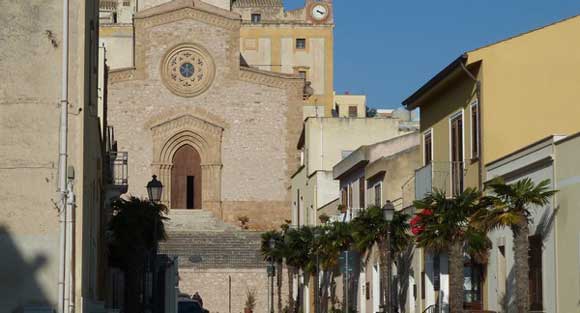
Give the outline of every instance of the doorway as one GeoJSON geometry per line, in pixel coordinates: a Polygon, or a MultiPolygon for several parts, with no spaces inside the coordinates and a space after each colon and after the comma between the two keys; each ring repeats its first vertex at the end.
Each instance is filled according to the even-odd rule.
{"type": "Polygon", "coordinates": [[[201,209],[202,200],[201,197],[202,177],[201,158],[196,149],[189,145],[184,145],[177,150],[173,158],[173,166],[171,174],[171,209],[201,209]]]}

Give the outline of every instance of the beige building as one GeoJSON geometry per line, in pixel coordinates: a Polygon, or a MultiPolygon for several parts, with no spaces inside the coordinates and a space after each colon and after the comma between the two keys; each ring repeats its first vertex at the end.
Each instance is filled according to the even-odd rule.
{"type": "Polygon", "coordinates": [[[398,119],[366,118],[347,118],[319,117],[317,118],[307,118],[297,147],[301,153],[301,166],[292,177],[292,205],[293,211],[292,220],[295,225],[318,225],[319,210],[335,207],[326,205],[334,202],[339,196],[339,183],[333,177],[332,168],[340,161],[361,146],[371,144],[408,133],[417,129],[418,124],[411,121],[398,119]]]}
{"type": "MultiPolygon", "coordinates": [[[[334,166],[333,171],[334,178],[339,181],[340,189],[340,199],[344,209],[343,213],[334,213],[330,221],[342,221],[349,222],[363,210],[372,206],[383,207],[387,201],[391,201],[398,211],[410,209],[404,192],[412,188],[415,169],[421,164],[419,147],[420,139],[418,131],[373,144],[362,146],[334,166]]],[[[380,252],[377,245],[372,250],[361,256],[359,261],[361,270],[357,277],[358,284],[351,294],[351,303],[355,303],[358,312],[371,313],[381,311],[380,252]]],[[[416,286],[419,276],[417,257],[413,258],[413,253],[402,257],[398,257],[394,269],[393,275],[400,277],[406,277],[408,284],[403,284],[397,289],[406,291],[406,297],[401,296],[400,299],[392,299],[401,308],[406,308],[406,312],[415,312],[415,306],[416,300],[413,291],[416,286]]],[[[342,277],[335,280],[338,285],[342,285],[342,277]]]]}
{"type": "Polygon", "coordinates": [[[97,97],[97,78],[98,57],[97,29],[98,9],[94,1],[71,1],[67,12],[70,31],[63,31],[62,1],[43,1],[42,5],[26,1],[8,1],[1,4],[0,21],[4,26],[0,31],[0,65],[4,73],[0,81],[0,183],[0,251],[0,307],[2,312],[55,312],[59,302],[59,260],[61,253],[59,230],[59,201],[59,170],[66,174],[64,184],[69,186],[68,196],[69,212],[74,212],[75,223],[70,225],[66,263],[65,272],[70,279],[65,280],[65,298],[73,300],[68,304],[77,312],[102,312],[105,295],[105,287],[102,231],[106,216],[103,206],[106,194],[114,184],[109,172],[107,130],[103,104],[97,97]],[[59,169],[59,117],[63,102],[68,108],[68,126],[67,167],[59,169]],[[62,61],[63,51],[68,51],[68,71],[62,61]],[[68,82],[62,78],[66,70],[68,82]],[[60,90],[64,86],[68,96],[60,90]]]}
{"type": "MultiPolygon", "coordinates": [[[[291,216],[290,176],[299,167],[299,153],[295,148],[303,119],[304,79],[298,75],[263,70],[249,66],[241,59],[240,33],[244,23],[238,13],[197,0],[176,0],[153,6],[142,3],[134,17],[134,67],[110,70],[108,88],[109,118],[119,142],[118,148],[131,154],[128,174],[133,183],[127,192],[136,196],[145,196],[145,186],[154,173],[164,185],[162,201],[171,208],[167,225],[169,240],[162,244],[162,252],[179,259],[179,290],[190,295],[200,291],[206,308],[213,312],[242,312],[247,292],[256,291],[257,313],[268,310],[268,280],[265,263],[260,251],[260,231],[277,227],[291,216]],[[247,220],[248,230],[240,230],[240,220],[247,220]]],[[[115,51],[109,51],[109,58],[114,59],[115,51]]]]}
{"type": "Polygon", "coordinates": [[[334,94],[334,115],[338,117],[348,117],[352,118],[355,117],[362,118],[366,117],[366,110],[367,106],[366,99],[366,95],[354,95],[346,94],[338,95],[334,94]]]}
{"type": "MultiPolygon", "coordinates": [[[[244,63],[253,68],[279,73],[299,75],[311,83],[314,94],[305,102],[310,105],[323,107],[326,115],[330,115],[333,105],[333,24],[333,1],[320,1],[306,0],[303,8],[285,12],[282,0],[269,0],[265,1],[251,0],[206,0],[204,2],[221,9],[233,12],[232,17],[241,21],[239,36],[239,51],[244,63]]],[[[169,2],[168,0],[101,0],[101,15],[100,38],[101,44],[105,45],[110,53],[109,63],[112,69],[133,67],[135,60],[135,26],[132,19],[132,14],[169,2]]]]}

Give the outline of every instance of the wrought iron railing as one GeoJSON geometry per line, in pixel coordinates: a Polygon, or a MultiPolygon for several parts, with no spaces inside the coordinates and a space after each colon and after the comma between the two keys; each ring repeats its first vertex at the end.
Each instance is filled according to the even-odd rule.
{"type": "Polygon", "coordinates": [[[426,194],[431,192],[435,189],[440,190],[450,196],[461,192],[464,188],[464,184],[465,170],[463,162],[433,162],[415,171],[415,198],[420,199],[424,198],[426,194]]]}
{"type": "Polygon", "coordinates": [[[118,5],[118,1],[116,0],[100,0],[99,3],[99,9],[101,10],[110,11],[114,11],[117,9],[118,5]]]}
{"type": "Polygon", "coordinates": [[[109,184],[116,186],[124,187],[128,186],[128,152],[109,151],[108,156],[108,160],[109,168],[108,174],[109,184]]]}

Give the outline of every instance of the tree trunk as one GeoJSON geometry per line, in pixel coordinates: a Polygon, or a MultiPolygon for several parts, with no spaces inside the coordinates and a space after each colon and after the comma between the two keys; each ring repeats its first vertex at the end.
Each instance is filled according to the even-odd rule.
{"type": "Polygon", "coordinates": [[[288,300],[288,304],[289,312],[294,312],[294,304],[295,306],[294,299],[293,291],[294,279],[294,268],[290,266],[287,266],[288,282],[288,293],[289,297],[288,300]]]}
{"type": "Polygon", "coordinates": [[[282,282],[283,266],[282,262],[278,262],[277,265],[277,286],[278,304],[277,302],[278,309],[278,313],[282,313],[282,282]]]}
{"type": "Polygon", "coordinates": [[[449,291],[450,313],[459,313],[463,311],[464,289],[463,291],[464,275],[463,271],[464,265],[462,243],[460,242],[454,242],[449,248],[449,291]]]}
{"type": "Polygon", "coordinates": [[[516,286],[515,294],[517,309],[518,313],[529,313],[529,243],[528,239],[529,233],[529,228],[527,221],[519,225],[513,226],[512,229],[514,236],[514,243],[513,250],[514,254],[515,282],[516,286]]]}
{"type": "Polygon", "coordinates": [[[387,305],[387,299],[389,290],[388,285],[388,265],[389,259],[386,246],[386,241],[382,239],[379,243],[380,261],[379,259],[380,265],[380,272],[381,290],[380,305],[387,305]]]}
{"type": "Polygon", "coordinates": [[[143,290],[143,278],[144,272],[142,267],[138,266],[135,266],[128,269],[125,273],[125,298],[125,312],[130,313],[137,313],[142,312],[142,304],[140,295],[143,290]]]}

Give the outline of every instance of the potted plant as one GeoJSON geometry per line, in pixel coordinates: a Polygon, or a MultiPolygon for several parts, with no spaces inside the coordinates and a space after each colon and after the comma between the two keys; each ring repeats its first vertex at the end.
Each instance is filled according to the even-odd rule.
{"type": "Polygon", "coordinates": [[[246,301],[244,311],[244,313],[253,313],[253,311],[256,305],[256,301],[255,290],[247,290],[246,295],[246,301]]]}
{"type": "Polygon", "coordinates": [[[248,224],[250,220],[249,217],[245,216],[240,216],[239,215],[238,220],[240,223],[240,228],[243,230],[248,230],[249,228],[248,224]]]}

